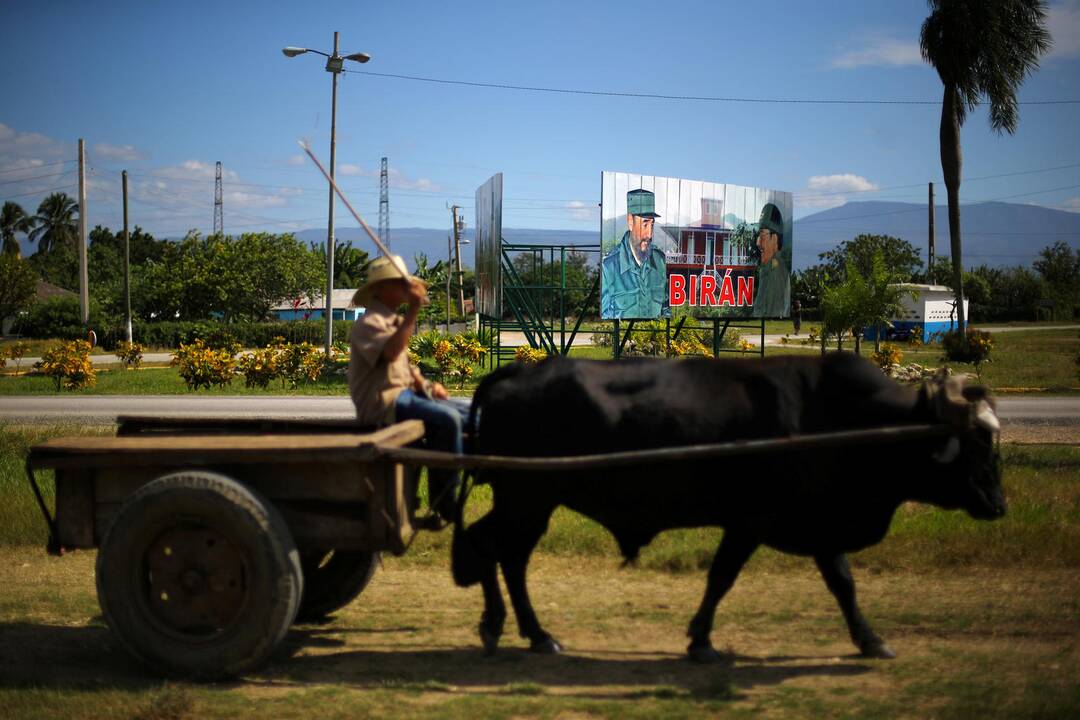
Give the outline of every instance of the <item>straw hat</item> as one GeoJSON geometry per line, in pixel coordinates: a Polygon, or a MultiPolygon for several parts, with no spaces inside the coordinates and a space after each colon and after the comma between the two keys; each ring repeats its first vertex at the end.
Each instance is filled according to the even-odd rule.
{"type": "Polygon", "coordinates": [[[411,281],[415,280],[423,283],[426,288],[428,284],[408,272],[404,259],[399,255],[377,257],[369,264],[366,282],[355,293],[352,300],[353,306],[366,306],[370,301],[374,293],[376,284],[384,281],[405,279],[411,281]]]}

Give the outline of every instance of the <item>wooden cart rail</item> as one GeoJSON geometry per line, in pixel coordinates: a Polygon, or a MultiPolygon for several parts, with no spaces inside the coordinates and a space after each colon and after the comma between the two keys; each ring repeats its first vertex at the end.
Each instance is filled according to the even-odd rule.
{"type": "Polygon", "coordinates": [[[150,480],[183,469],[214,469],[250,486],[279,506],[300,547],[403,552],[414,531],[411,526],[412,494],[401,465],[392,461],[373,462],[372,447],[399,447],[423,438],[423,423],[413,419],[372,432],[348,434],[203,435],[152,433],[128,436],[55,438],[32,447],[27,463],[27,474],[50,532],[49,551],[57,554],[64,548],[97,547],[124,501],[150,480]],[[56,469],[56,513],[54,519],[44,500],[33,473],[43,469],[56,469]]]}
{"type": "Polygon", "coordinates": [[[423,437],[423,423],[417,420],[399,423],[370,433],[341,434],[201,435],[148,434],[110,437],[69,437],[52,439],[34,446],[27,461],[31,469],[95,466],[132,466],[186,463],[193,465],[227,463],[263,463],[323,461],[329,456],[337,460],[370,460],[372,456],[370,448],[376,445],[394,447],[414,442],[423,437]]]}

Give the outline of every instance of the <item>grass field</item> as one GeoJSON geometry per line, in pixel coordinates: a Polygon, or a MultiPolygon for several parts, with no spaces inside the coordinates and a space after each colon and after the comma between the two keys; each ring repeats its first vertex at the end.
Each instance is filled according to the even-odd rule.
{"type": "MultiPolygon", "coordinates": [[[[205,685],[161,681],[128,659],[113,642],[96,607],[92,551],[55,558],[44,555],[44,526],[24,477],[24,455],[32,443],[54,435],[111,433],[114,429],[69,427],[0,428],[0,717],[169,719],[213,717],[457,717],[816,717],[1067,718],[1080,708],[1080,446],[1005,446],[1008,516],[995,523],[979,523],[962,514],[915,506],[901,508],[884,543],[852,557],[861,601],[869,620],[901,655],[895,662],[866,661],[854,656],[836,605],[807,560],[759,551],[719,609],[713,642],[729,655],[722,665],[702,667],[684,661],[685,625],[700,599],[704,571],[721,533],[715,529],[664,533],[645,550],[638,565],[621,569],[614,542],[600,527],[570,512],[559,510],[534,560],[530,581],[537,612],[568,650],[560,657],[531,656],[509,622],[501,651],[495,658],[482,658],[475,629],[481,608],[479,591],[453,587],[448,570],[449,532],[421,534],[406,556],[386,559],[369,589],[328,624],[296,626],[270,664],[235,682],[205,685]]],[[[469,505],[474,519],[491,499],[480,488],[469,505]]]]}

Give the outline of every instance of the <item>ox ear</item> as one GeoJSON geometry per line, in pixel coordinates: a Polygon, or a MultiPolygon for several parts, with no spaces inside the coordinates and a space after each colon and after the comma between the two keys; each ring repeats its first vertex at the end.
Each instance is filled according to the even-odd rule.
{"type": "Polygon", "coordinates": [[[996,410],[996,400],[990,393],[986,387],[978,385],[964,385],[961,390],[962,396],[968,401],[972,403],[986,402],[992,410],[996,410]]]}
{"type": "Polygon", "coordinates": [[[950,437],[942,449],[932,455],[932,459],[939,464],[948,464],[952,462],[958,457],[960,449],[960,443],[958,437],[954,435],[950,437]]]}

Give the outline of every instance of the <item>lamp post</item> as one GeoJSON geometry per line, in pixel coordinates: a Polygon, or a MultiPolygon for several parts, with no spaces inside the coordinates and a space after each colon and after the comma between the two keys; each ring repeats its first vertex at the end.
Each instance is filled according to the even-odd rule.
{"type": "MultiPolygon", "coordinates": [[[[335,177],[336,151],[336,116],[338,75],[344,71],[344,60],[351,60],[363,64],[370,60],[370,55],[361,52],[343,56],[339,54],[339,33],[335,30],[332,54],[312,49],[289,46],[282,49],[284,55],[291,58],[311,51],[327,58],[325,69],[332,74],[332,105],[329,173],[332,181],[335,177]]],[[[335,240],[334,235],[334,190],[331,182],[329,192],[327,252],[327,276],[325,304],[326,330],[326,341],[325,348],[326,356],[330,358],[333,341],[333,301],[335,240]]]]}

